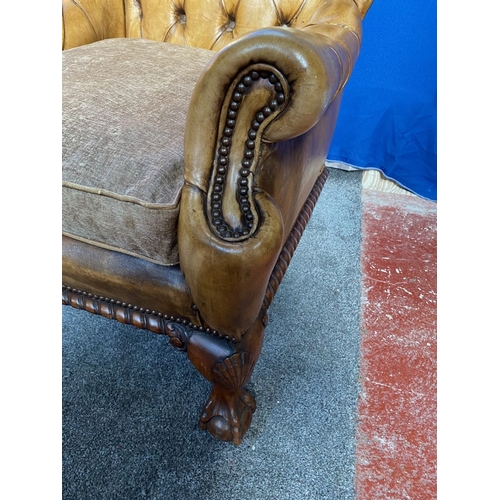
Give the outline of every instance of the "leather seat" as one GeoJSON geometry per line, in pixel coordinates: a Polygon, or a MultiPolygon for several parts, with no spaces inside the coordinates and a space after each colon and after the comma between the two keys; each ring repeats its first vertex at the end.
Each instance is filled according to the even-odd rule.
{"type": "Polygon", "coordinates": [[[244,389],[260,354],[268,310],[307,223],[327,175],[324,164],[337,119],[343,91],[360,50],[362,20],[372,0],[241,1],[231,2],[184,0],[63,0],[63,244],[62,249],[63,303],[169,337],[172,345],[186,352],[190,361],[213,386],[200,418],[200,426],[218,439],[240,443],[256,408],[255,398],[244,389]]]}

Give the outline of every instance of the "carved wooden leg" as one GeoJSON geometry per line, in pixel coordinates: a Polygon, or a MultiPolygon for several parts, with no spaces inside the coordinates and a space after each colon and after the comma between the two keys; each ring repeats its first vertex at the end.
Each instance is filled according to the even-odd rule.
{"type": "Polygon", "coordinates": [[[213,370],[213,387],[200,419],[199,425],[201,429],[209,431],[215,438],[225,441],[231,441],[237,445],[241,444],[243,436],[249,428],[256,405],[254,397],[241,387],[248,381],[254,366],[251,355],[246,352],[240,353],[238,352],[218,363],[213,370]]]}
{"type": "Polygon", "coordinates": [[[215,438],[225,441],[231,441],[236,445],[241,444],[243,436],[249,428],[252,420],[252,415],[256,408],[255,400],[249,393],[242,389],[235,391],[230,391],[220,386],[214,385],[203,412],[200,418],[199,427],[203,430],[208,430],[215,438]]]}
{"type": "Polygon", "coordinates": [[[250,377],[261,350],[263,337],[264,325],[263,317],[259,316],[256,322],[245,335],[243,340],[236,344],[229,344],[213,339],[196,336],[192,338],[188,346],[188,356],[193,364],[205,378],[212,382],[212,389],[200,418],[199,425],[201,429],[207,430],[217,439],[224,441],[231,441],[236,445],[241,444],[244,435],[250,426],[256,406],[255,398],[243,388],[250,377]],[[223,345],[232,348],[232,353],[227,356],[227,350],[223,349],[223,345]]]}
{"type": "Polygon", "coordinates": [[[262,347],[263,333],[267,318],[263,309],[255,322],[239,342],[224,340],[213,330],[209,332],[186,321],[170,320],[156,313],[146,313],[111,299],[101,299],[89,293],[63,286],[62,303],[80,309],[157,333],[169,335],[172,346],[186,352],[192,363],[204,377],[212,383],[212,390],[200,419],[200,427],[207,430],[217,439],[240,444],[251,423],[252,415],[256,408],[255,400],[243,387],[250,377],[262,347]]]}

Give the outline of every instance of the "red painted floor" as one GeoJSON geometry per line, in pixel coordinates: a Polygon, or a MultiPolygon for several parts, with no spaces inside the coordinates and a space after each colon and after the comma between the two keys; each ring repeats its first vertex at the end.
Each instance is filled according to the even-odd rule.
{"type": "Polygon", "coordinates": [[[361,381],[362,391],[358,412],[356,486],[358,500],[395,499],[425,500],[437,498],[436,464],[437,460],[436,431],[437,382],[436,369],[437,276],[436,203],[410,196],[367,190],[363,192],[362,297],[361,381]]]}

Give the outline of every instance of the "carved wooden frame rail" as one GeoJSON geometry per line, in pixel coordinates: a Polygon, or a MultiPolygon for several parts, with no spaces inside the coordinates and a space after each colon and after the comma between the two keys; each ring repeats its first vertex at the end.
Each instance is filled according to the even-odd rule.
{"type": "Polygon", "coordinates": [[[243,436],[250,426],[252,415],[256,407],[255,398],[242,388],[250,377],[260,352],[264,328],[267,323],[267,311],[285,274],[328,176],[326,167],[319,176],[294,225],[272,271],[260,313],[254,323],[245,334],[240,342],[228,335],[223,335],[216,330],[195,324],[186,319],[139,307],[110,298],[96,295],[63,285],[62,290],[62,304],[79,309],[159,334],[168,335],[171,345],[186,352],[190,360],[203,376],[212,383],[213,387],[200,418],[200,428],[209,430],[212,435],[218,439],[240,444],[243,436]]]}

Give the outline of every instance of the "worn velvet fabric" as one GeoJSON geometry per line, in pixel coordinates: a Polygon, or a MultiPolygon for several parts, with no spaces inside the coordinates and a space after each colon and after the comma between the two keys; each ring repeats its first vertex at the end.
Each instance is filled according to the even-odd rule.
{"type": "Polygon", "coordinates": [[[194,85],[214,52],[207,50],[139,39],[110,39],[64,51],[62,64],[63,190],[63,233],[69,236],[166,265],[178,264],[177,236],[176,231],[184,168],[183,153],[186,115],[194,85]]]}

